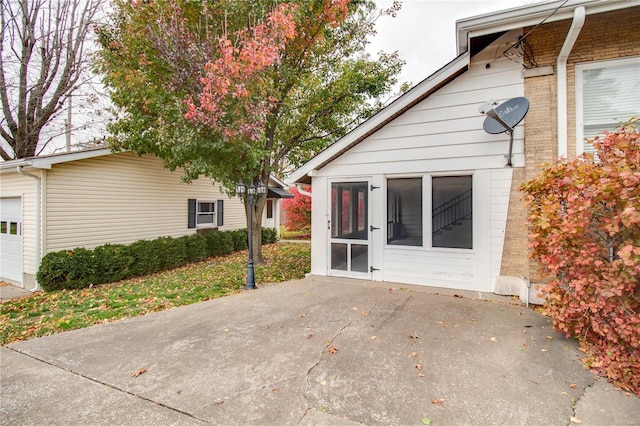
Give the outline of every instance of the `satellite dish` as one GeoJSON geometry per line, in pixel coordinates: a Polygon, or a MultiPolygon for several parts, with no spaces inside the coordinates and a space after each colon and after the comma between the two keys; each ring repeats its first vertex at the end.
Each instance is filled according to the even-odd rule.
{"type": "Polygon", "coordinates": [[[508,155],[506,155],[507,161],[507,166],[513,167],[512,160],[513,136],[515,126],[520,123],[527,113],[529,109],[529,101],[523,97],[515,97],[494,108],[494,106],[497,102],[491,100],[479,107],[478,111],[482,114],[487,115],[483,124],[483,129],[490,134],[498,134],[506,132],[510,134],[510,142],[508,155]]]}
{"type": "Polygon", "coordinates": [[[517,97],[509,100],[494,108],[490,108],[484,112],[487,116],[483,124],[483,128],[487,133],[496,134],[502,133],[507,131],[512,132],[515,127],[523,120],[529,109],[529,101],[523,97],[517,97]]]}

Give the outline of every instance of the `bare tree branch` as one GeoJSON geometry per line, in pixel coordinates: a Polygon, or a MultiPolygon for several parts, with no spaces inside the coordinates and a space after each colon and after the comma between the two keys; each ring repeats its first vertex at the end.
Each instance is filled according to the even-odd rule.
{"type": "MultiPolygon", "coordinates": [[[[0,124],[1,130],[0,135],[13,151],[13,159],[37,155],[42,129],[49,124],[64,107],[64,103],[80,86],[88,69],[87,62],[86,43],[99,15],[101,7],[106,0],[0,0],[2,10],[0,60],[0,100],[5,119],[0,124]]],[[[3,158],[10,155],[4,148],[1,154],[3,158]]]]}

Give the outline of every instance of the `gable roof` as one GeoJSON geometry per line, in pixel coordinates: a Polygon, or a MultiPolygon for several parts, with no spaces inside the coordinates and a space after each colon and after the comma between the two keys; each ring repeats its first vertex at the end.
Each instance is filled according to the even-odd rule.
{"type": "Polygon", "coordinates": [[[468,70],[471,57],[486,47],[498,35],[510,30],[537,25],[548,22],[571,19],[575,8],[584,6],[587,14],[601,13],[640,5],[640,0],[558,0],[513,8],[463,19],[456,21],[458,54],[456,58],[422,81],[340,139],[325,149],[292,173],[286,180],[290,183],[310,183],[314,171],[322,168],[345,152],[361,142],[412,107],[452,81],[468,70]]]}

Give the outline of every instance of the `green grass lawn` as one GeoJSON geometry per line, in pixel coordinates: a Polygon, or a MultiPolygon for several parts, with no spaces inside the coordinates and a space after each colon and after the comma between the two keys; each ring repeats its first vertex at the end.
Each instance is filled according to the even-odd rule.
{"type": "MultiPolygon", "coordinates": [[[[0,304],[0,344],[4,344],[126,318],[225,296],[242,290],[246,281],[247,265],[247,250],[227,256],[214,258],[170,271],[79,290],[66,290],[36,293],[28,297],[7,301],[0,304]]],[[[263,247],[264,265],[255,265],[256,284],[279,282],[301,278],[310,270],[310,244],[271,244],[263,247]]]]}

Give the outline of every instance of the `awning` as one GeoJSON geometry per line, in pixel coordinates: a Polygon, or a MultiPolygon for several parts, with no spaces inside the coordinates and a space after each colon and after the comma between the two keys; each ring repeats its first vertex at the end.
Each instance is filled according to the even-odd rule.
{"type": "Polygon", "coordinates": [[[286,190],[282,188],[273,187],[269,187],[268,190],[267,194],[267,198],[294,198],[294,196],[286,190]]]}

